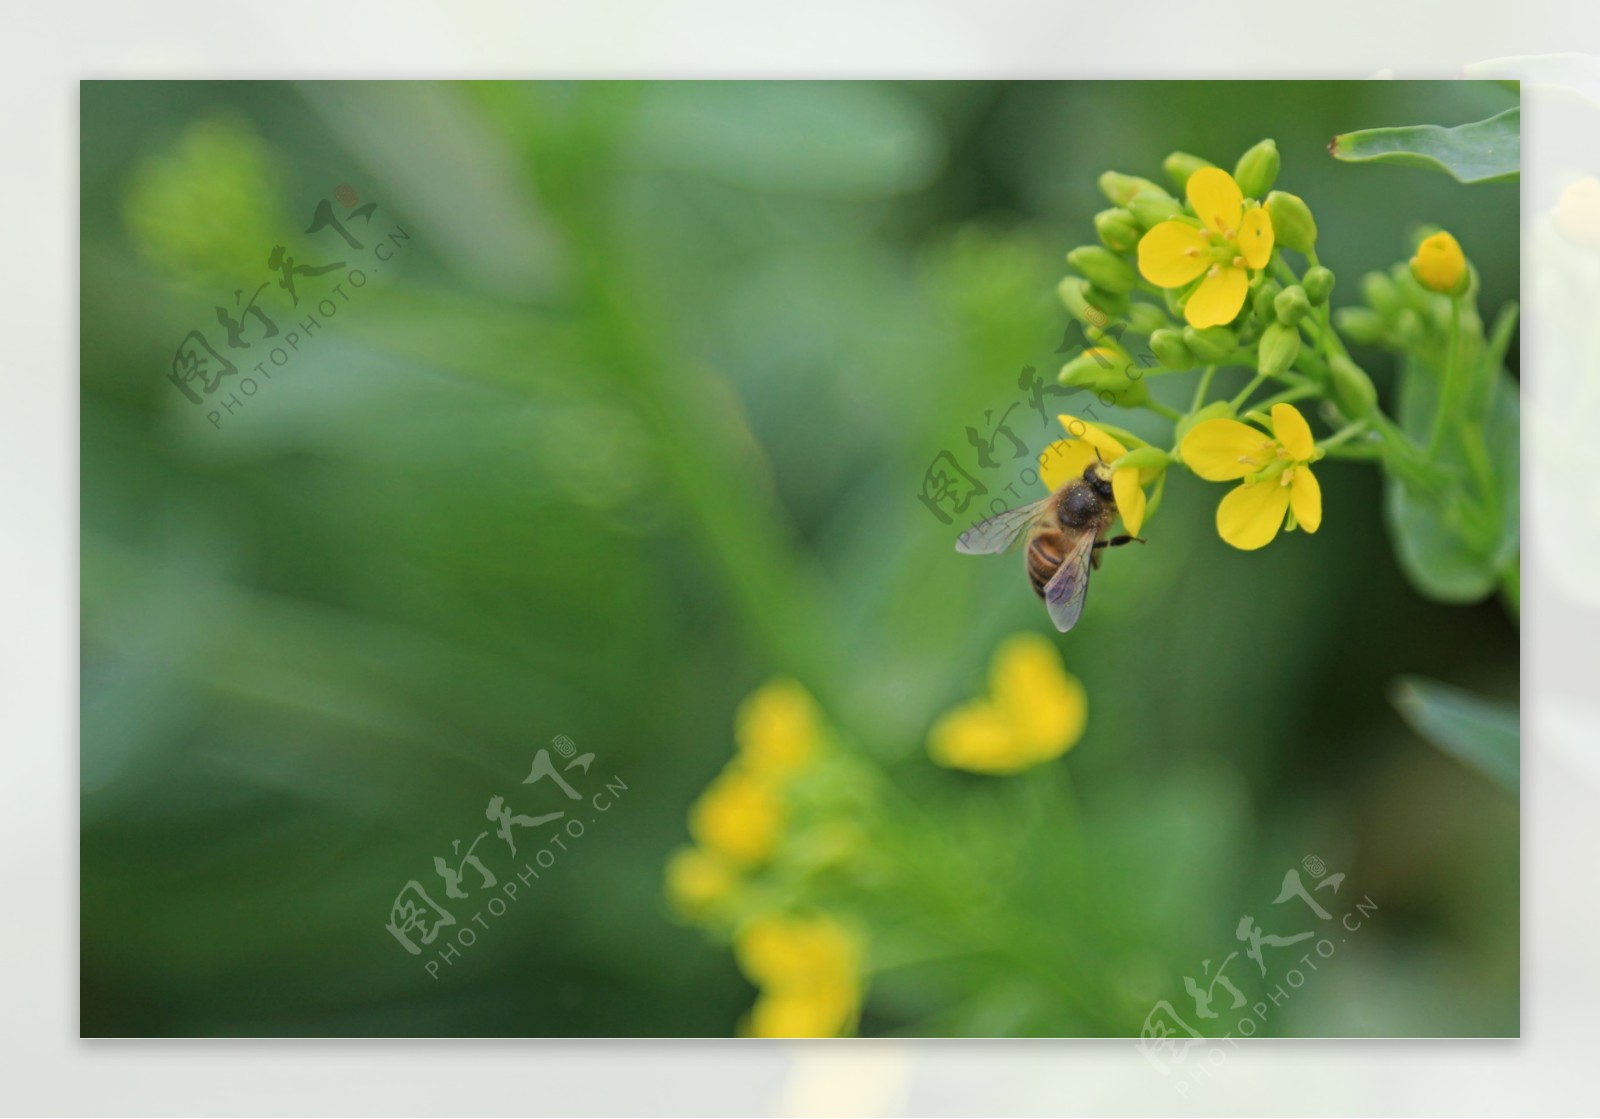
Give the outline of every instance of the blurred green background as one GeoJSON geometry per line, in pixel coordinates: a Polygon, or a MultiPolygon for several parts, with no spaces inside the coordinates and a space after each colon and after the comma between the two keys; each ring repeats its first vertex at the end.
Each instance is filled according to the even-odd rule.
{"type": "MultiPolygon", "coordinates": [[[[1477,120],[1511,103],[1505,89],[1468,83],[332,84],[90,82],[82,86],[81,381],[82,654],[81,1029],[85,1035],[729,1035],[754,994],[725,947],[673,919],[660,895],[663,859],[685,841],[685,810],[730,754],[733,709],[765,678],[793,674],[943,837],[950,889],[1040,951],[1087,963],[1093,998],[1054,998],[1002,956],[890,969],[870,980],[863,1033],[1135,1034],[1156,999],[1184,1006],[1183,979],[1233,950],[1241,913],[1266,923],[1285,870],[1315,853],[1378,912],[1260,1030],[1290,1036],[1517,1034],[1519,1027],[1518,804],[1408,731],[1385,698],[1395,676],[1413,672],[1515,699],[1519,638],[1501,607],[1426,603],[1401,579],[1383,529],[1377,471],[1344,462],[1324,467],[1325,525],[1249,555],[1233,551],[1211,529],[1218,488],[1175,475],[1145,547],[1118,551],[1098,576],[1084,622],[1058,645],[1091,697],[1088,734],[1063,760],[1016,778],[975,778],[934,768],[923,753],[928,726],[948,706],[981,691],[989,651],[1008,632],[1052,629],[1014,562],[956,556],[953,536],[915,496],[940,450],[971,463],[965,430],[1017,401],[1024,364],[1053,377],[1067,317],[1053,295],[1067,249],[1091,240],[1102,169],[1159,177],[1161,156],[1182,148],[1224,165],[1265,135],[1282,150],[1280,185],[1313,205],[1342,307],[1361,273],[1407,256],[1406,232],[1424,219],[1454,230],[1482,275],[1485,319],[1518,294],[1517,184],[1467,188],[1418,170],[1335,164],[1326,141],[1354,127],[1477,120]],[[489,796],[542,812],[520,780],[557,734],[596,754],[584,795],[619,777],[628,790],[436,979],[385,930],[396,894],[413,878],[444,901],[431,861],[483,831],[489,796]],[[214,424],[167,379],[176,345],[193,329],[223,349],[217,306],[236,312],[260,286],[277,340],[246,316],[229,397],[259,361],[273,374],[214,424]],[[281,244],[303,265],[365,261],[366,285],[301,274],[292,310],[267,257],[281,244]],[[378,208],[344,229],[303,232],[341,184],[378,208]],[[324,299],[344,299],[278,368],[267,356],[324,299]]],[[[1024,406],[1011,420],[1033,448],[1057,436],[1024,406]]],[[[1153,383],[1186,401],[1191,374],[1153,383]]]]}

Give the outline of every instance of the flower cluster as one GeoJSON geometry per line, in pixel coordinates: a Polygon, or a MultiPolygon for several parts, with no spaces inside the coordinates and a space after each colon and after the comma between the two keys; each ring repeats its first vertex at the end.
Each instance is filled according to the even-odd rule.
{"type": "MultiPolygon", "coordinates": [[[[1111,171],[1099,183],[1113,206],[1094,217],[1100,244],[1074,248],[1066,258],[1077,274],[1063,279],[1058,292],[1093,344],[1061,368],[1061,384],[1094,390],[1101,405],[1153,412],[1172,424],[1171,442],[1151,443],[1122,428],[1063,415],[1069,454],[1052,451],[1064,468],[1044,474],[1050,486],[1069,478],[1086,448],[1112,467],[1114,491],[1126,532],[1137,535],[1158,506],[1169,466],[1181,465],[1203,480],[1236,483],[1216,507],[1216,528],[1223,541],[1246,552],[1267,546],[1283,529],[1316,532],[1322,521],[1322,491],[1311,465],[1326,457],[1376,461],[1410,485],[1441,484],[1435,445],[1409,436],[1380,410],[1373,381],[1351,357],[1340,334],[1403,348],[1420,339],[1423,317],[1450,336],[1476,328],[1463,303],[1472,291],[1471,270],[1457,240],[1441,230],[1423,236],[1409,265],[1367,277],[1362,286],[1370,306],[1329,313],[1335,275],[1317,259],[1318,224],[1303,198],[1273,188],[1281,163],[1275,143],[1266,139],[1245,153],[1230,172],[1190,153],[1174,152],[1162,164],[1178,195],[1148,179],[1111,171]],[[1161,380],[1188,371],[1198,376],[1192,391],[1171,392],[1161,380]],[[1212,395],[1232,368],[1244,369],[1244,383],[1222,397],[1212,395]],[[1319,440],[1312,428],[1316,418],[1334,429],[1319,440]],[[1136,360],[1133,347],[1141,334],[1148,342],[1136,360]],[[1287,253],[1304,258],[1298,271],[1287,253]]],[[[1435,345],[1437,364],[1449,366],[1467,359],[1435,345]]]]}
{"type": "Polygon", "coordinates": [[[861,1001],[862,944],[860,936],[840,921],[825,915],[799,916],[764,916],[750,921],[737,931],[734,952],[742,970],[761,992],[741,1031],[753,1037],[800,1038],[844,1036],[854,1031],[861,1001]]]}
{"type": "Polygon", "coordinates": [[[688,826],[695,843],[672,854],[665,868],[665,893],[676,914],[732,941],[743,970],[762,992],[745,1026],[754,1036],[835,1036],[852,1030],[862,994],[862,944],[844,920],[800,899],[819,873],[848,859],[859,843],[850,819],[849,761],[830,747],[828,730],[810,693],[794,679],[774,679],[761,687],[741,704],[735,718],[736,754],[689,809],[688,826]]]}

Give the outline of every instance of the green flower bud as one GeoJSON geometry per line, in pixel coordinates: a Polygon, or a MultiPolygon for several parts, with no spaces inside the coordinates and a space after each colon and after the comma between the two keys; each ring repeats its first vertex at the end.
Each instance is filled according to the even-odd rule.
{"type": "Polygon", "coordinates": [[[1095,347],[1086,351],[1065,364],[1057,377],[1062,385],[1090,390],[1098,395],[1110,393],[1116,405],[1128,407],[1141,405],[1149,399],[1147,388],[1143,382],[1144,371],[1119,349],[1108,347],[1095,347]]]}
{"type": "Polygon", "coordinates": [[[1392,330],[1392,335],[1402,348],[1414,348],[1422,342],[1424,335],[1422,319],[1414,309],[1408,307],[1402,309],[1395,319],[1392,330]]]}
{"type": "Polygon", "coordinates": [[[1197,170],[1215,165],[1202,158],[1182,151],[1174,151],[1167,156],[1163,162],[1163,170],[1179,190],[1184,189],[1190,176],[1197,170]]]}
{"type": "Polygon", "coordinates": [[[1258,198],[1270,190],[1277,176],[1280,165],[1280,157],[1274,141],[1267,138],[1249,149],[1238,161],[1233,176],[1245,198],[1258,198]]]}
{"type": "Polygon", "coordinates": [[[1294,326],[1311,311],[1311,302],[1304,288],[1299,285],[1293,285],[1276,295],[1274,302],[1274,310],[1277,321],[1288,326],[1294,326]]]}
{"type": "Polygon", "coordinates": [[[1066,276],[1059,282],[1057,292],[1064,306],[1075,319],[1089,326],[1102,327],[1109,321],[1109,316],[1100,308],[1090,303],[1089,299],[1090,285],[1087,280],[1076,276],[1066,276]]]}
{"type": "Polygon", "coordinates": [[[1395,282],[1386,274],[1379,272],[1371,272],[1362,277],[1361,286],[1363,298],[1375,311],[1387,321],[1396,318],[1403,306],[1403,298],[1395,282]]]}
{"type": "Polygon", "coordinates": [[[1327,302],[1335,283],[1335,276],[1327,267],[1315,266],[1306,272],[1302,282],[1307,295],[1313,306],[1319,306],[1327,302]]]}
{"type": "Polygon", "coordinates": [[[1184,316],[1184,300],[1182,294],[1182,289],[1176,288],[1163,289],[1163,300],[1171,317],[1181,320],[1184,316]]]}
{"type": "Polygon", "coordinates": [[[1139,225],[1147,230],[1182,213],[1182,205],[1169,194],[1157,187],[1151,187],[1137,193],[1126,205],[1139,225]]]}
{"type": "Polygon", "coordinates": [[[1366,345],[1373,345],[1382,341],[1385,331],[1384,320],[1377,312],[1365,307],[1345,307],[1335,312],[1334,317],[1338,329],[1352,341],[1366,345]]]}
{"type": "Polygon", "coordinates": [[[1126,206],[1139,191],[1146,189],[1161,190],[1158,185],[1144,178],[1126,175],[1113,171],[1107,171],[1100,176],[1098,184],[1102,192],[1115,206],[1126,206]]]}
{"type": "Polygon", "coordinates": [[[1183,330],[1183,341],[1193,355],[1203,362],[1209,363],[1221,360],[1233,353],[1236,347],[1236,337],[1227,326],[1213,326],[1200,330],[1190,326],[1183,330]]]}
{"type": "Polygon", "coordinates": [[[1263,374],[1274,375],[1287,371],[1298,356],[1300,349],[1300,335],[1297,328],[1274,322],[1264,330],[1259,344],[1258,371],[1263,374]]]}
{"type": "Polygon", "coordinates": [[[1334,398],[1342,412],[1352,420],[1365,418],[1376,408],[1377,392],[1369,376],[1352,361],[1340,354],[1332,354],[1328,360],[1334,398]]]}
{"type": "Polygon", "coordinates": [[[1315,222],[1308,206],[1297,196],[1280,191],[1273,191],[1266,198],[1265,205],[1272,223],[1275,240],[1278,245],[1304,254],[1310,252],[1314,247],[1317,235],[1315,222]]]}
{"type": "Polygon", "coordinates": [[[1133,216],[1128,210],[1119,207],[1104,210],[1095,215],[1094,224],[1098,235],[1106,246],[1117,252],[1131,252],[1135,250],[1142,231],[1133,216]]]}
{"type": "Polygon", "coordinates": [[[1169,452],[1161,448],[1150,446],[1146,446],[1131,450],[1116,460],[1119,468],[1133,468],[1143,470],[1164,471],[1172,462],[1169,452]]]}
{"type": "Polygon", "coordinates": [[[1091,281],[1088,296],[1089,301],[1111,318],[1118,319],[1125,317],[1130,308],[1130,300],[1127,293],[1110,291],[1091,281]]]}
{"type": "Polygon", "coordinates": [[[1269,279],[1263,281],[1259,286],[1252,304],[1252,314],[1259,321],[1263,323],[1274,321],[1276,317],[1274,305],[1274,299],[1282,290],[1281,286],[1275,281],[1269,279]]]}
{"type": "Polygon", "coordinates": [[[1137,274],[1128,262],[1105,246],[1094,245],[1077,247],[1067,254],[1068,263],[1092,282],[1097,287],[1110,293],[1124,293],[1132,289],[1137,281],[1137,274]]]}
{"type": "Polygon", "coordinates": [[[1163,309],[1151,303],[1136,302],[1131,304],[1127,316],[1128,328],[1135,333],[1148,335],[1168,325],[1170,320],[1163,309]]]}
{"type": "Polygon", "coordinates": [[[1192,368],[1197,364],[1193,355],[1185,343],[1182,332],[1177,329],[1158,329],[1149,336],[1149,348],[1165,368],[1173,370],[1184,370],[1192,368]]]}

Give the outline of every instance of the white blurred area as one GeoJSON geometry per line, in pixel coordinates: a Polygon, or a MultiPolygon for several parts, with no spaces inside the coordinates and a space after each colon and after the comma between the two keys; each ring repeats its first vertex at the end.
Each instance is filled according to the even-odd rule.
{"type": "Polygon", "coordinates": [[[33,11],[33,27],[12,27],[1,110],[15,161],[4,182],[6,212],[39,215],[9,235],[5,309],[13,351],[5,434],[8,768],[0,811],[4,895],[0,1111],[35,1114],[1043,1115],[1048,1114],[1594,1114],[1600,1111],[1595,1022],[1600,995],[1600,892],[1592,886],[1600,843],[1600,690],[1595,687],[1600,589],[1600,59],[1569,54],[1469,60],[1599,41],[1595,6],[1542,1],[1407,8],[1382,0],[1302,7],[1277,3],[1119,8],[1061,3],[859,3],[520,4],[507,0],[326,5],[296,1],[235,9],[191,3],[71,4],[33,11]],[[1520,77],[1523,83],[1524,696],[1523,1041],[1244,1043],[1184,1094],[1127,1042],[261,1042],[81,1042],[77,1040],[76,778],[76,80],[80,77],[455,76],[790,76],[862,75],[1092,77],[1366,75],[1382,68],[1400,77],[1520,77]]]}

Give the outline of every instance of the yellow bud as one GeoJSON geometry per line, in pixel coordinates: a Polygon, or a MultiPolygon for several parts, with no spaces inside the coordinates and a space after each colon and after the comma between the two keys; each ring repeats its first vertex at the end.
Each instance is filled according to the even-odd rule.
{"type": "Polygon", "coordinates": [[[1412,275],[1424,286],[1435,292],[1454,295],[1463,292],[1468,283],[1466,260],[1457,240],[1448,233],[1440,232],[1425,239],[1419,246],[1410,263],[1412,275]]]}

